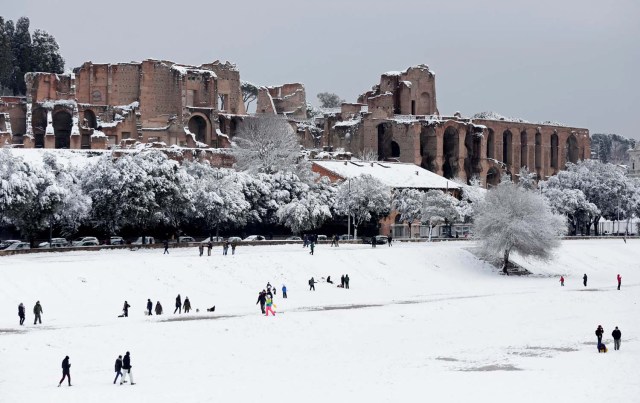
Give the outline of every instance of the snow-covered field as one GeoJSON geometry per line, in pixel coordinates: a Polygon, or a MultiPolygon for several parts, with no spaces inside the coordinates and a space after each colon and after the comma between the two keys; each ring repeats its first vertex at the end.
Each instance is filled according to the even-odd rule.
{"type": "Polygon", "coordinates": [[[223,256],[218,248],[211,257],[198,257],[196,249],[172,249],[168,256],[157,250],[46,253],[0,257],[0,402],[279,402],[414,402],[418,401],[617,402],[640,401],[639,284],[640,240],[603,240],[564,241],[553,262],[518,261],[535,274],[527,277],[504,277],[466,251],[473,243],[459,242],[396,244],[373,249],[365,245],[319,246],[314,257],[299,245],[239,247],[235,256],[223,256]],[[115,357],[130,350],[136,386],[113,384],[115,357]],[[278,287],[276,317],[263,317],[255,300],[268,281],[278,287]],[[351,278],[350,291],[320,281],[315,292],[308,290],[307,279],[330,276],[336,283],[344,273],[351,278]],[[189,298],[200,313],[172,315],[176,294],[189,298]],[[56,387],[61,375],[60,363],[69,354],[73,387],[56,387]],[[597,354],[594,331],[599,323],[604,327],[609,354],[597,354]],[[148,317],[143,314],[147,298],[162,302],[166,315],[148,317]],[[38,299],[44,308],[43,325],[34,327],[32,309],[38,299]],[[610,334],[615,325],[623,332],[621,351],[614,351],[610,334]],[[25,327],[18,326],[17,306],[20,301],[28,308],[25,327]],[[128,318],[118,318],[124,299],[132,305],[128,318]],[[623,275],[622,291],[616,291],[616,273],[623,275]],[[287,284],[289,299],[280,299],[282,283],[287,284]],[[589,275],[588,287],[581,286],[583,272],[589,275]],[[566,287],[559,287],[559,274],[565,275],[566,287]],[[216,304],[215,315],[202,312],[216,304]]]}

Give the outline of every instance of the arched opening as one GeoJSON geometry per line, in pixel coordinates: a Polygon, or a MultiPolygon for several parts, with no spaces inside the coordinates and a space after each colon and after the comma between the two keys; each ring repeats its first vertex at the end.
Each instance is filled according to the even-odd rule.
{"type": "Polygon", "coordinates": [[[535,168],[538,170],[542,168],[542,137],[541,133],[537,132],[535,135],[535,168]]]}
{"type": "Polygon", "coordinates": [[[394,158],[399,158],[400,156],[400,148],[397,142],[393,141],[391,143],[391,157],[394,158]]]}
{"type": "Polygon", "coordinates": [[[513,136],[511,131],[507,130],[503,132],[503,137],[502,158],[502,162],[509,166],[513,165],[512,164],[512,140],[513,136]]]}
{"type": "Polygon", "coordinates": [[[558,142],[559,144],[557,132],[556,134],[555,131],[551,136],[551,167],[557,169],[559,165],[558,162],[558,142]]]}
{"type": "Polygon", "coordinates": [[[35,148],[45,148],[45,142],[44,138],[46,130],[47,124],[47,110],[43,108],[37,108],[32,111],[32,127],[34,138],[35,148]]]}
{"type": "Polygon", "coordinates": [[[579,156],[579,149],[577,140],[574,135],[570,135],[567,139],[566,146],[566,162],[577,163],[579,156]]]}
{"type": "Polygon", "coordinates": [[[83,117],[84,124],[86,127],[96,129],[97,127],[97,120],[95,114],[92,110],[86,109],[88,110],[84,110],[83,117]]]}
{"type": "Polygon", "coordinates": [[[392,156],[392,129],[390,123],[382,123],[377,126],[378,140],[378,160],[383,161],[392,156]]]}
{"type": "Polygon", "coordinates": [[[458,130],[450,126],[445,131],[443,141],[443,157],[444,161],[442,166],[443,176],[448,179],[452,179],[457,175],[458,171],[458,130]]]}
{"type": "Polygon", "coordinates": [[[72,126],[73,122],[71,114],[65,111],[57,111],[53,116],[53,125],[55,140],[55,149],[66,149],[70,148],[70,138],[72,126]]]}
{"type": "Polygon", "coordinates": [[[465,136],[465,142],[466,156],[464,160],[464,168],[467,180],[467,181],[474,176],[477,176],[481,171],[480,161],[481,151],[482,129],[476,129],[477,131],[473,130],[468,130],[465,136]]]}
{"type": "Polygon", "coordinates": [[[500,181],[500,174],[499,170],[494,167],[491,167],[488,171],[486,180],[487,188],[493,187],[498,185],[500,181]]]}
{"type": "Polygon", "coordinates": [[[207,122],[203,117],[198,115],[193,115],[188,122],[188,128],[190,132],[194,134],[196,141],[206,144],[207,136],[207,122]]]}
{"type": "Polygon", "coordinates": [[[421,130],[420,137],[420,147],[421,163],[421,167],[428,170],[432,172],[437,172],[437,169],[435,161],[437,153],[437,139],[434,128],[430,126],[425,126],[423,125],[421,130]]]}
{"type": "Polygon", "coordinates": [[[529,166],[528,159],[528,136],[526,131],[522,131],[520,137],[520,166],[523,167],[527,167],[529,166]]]}
{"type": "Polygon", "coordinates": [[[490,159],[495,159],[495,137],[494,132],[492,129],[488,129],[489,133],[488,132],[487,144],[486,157],[490,159]]]}

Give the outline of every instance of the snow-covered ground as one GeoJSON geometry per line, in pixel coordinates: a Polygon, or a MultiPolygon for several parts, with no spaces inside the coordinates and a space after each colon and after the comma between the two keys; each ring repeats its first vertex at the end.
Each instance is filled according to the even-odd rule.
{"type": "Polygon", "coordinates": [[[318,246],[314,257],[299,245],[239,247],[235,256],[223,256],[218,248],[212,257],[198,257],[196,249],[172,249],[168,257],[159,250],[40,253],[0,258],[0,402],[248,402],[252,401],[297,402],[413,402],[418,401],[627,402],[640,400],[639,285],[640,239],[564,241],[553,262],[518,261],[535,274],[527,277],[503,276],[468,252],[468,242],[399,243],[374,249],[366,245],[318,246]],[[136,386],[112,384],[116,356],[130,350],[136,386]],[[277,287],[277,317],[263,317],[256,303],[257,293],[269,282],[277,287]],[[318,280],[329,275],[338,284],[342,273],[351,276],[350,291],[320,281],[313,292],[308,290],[307,280],[312,276],[318,280]],[[176,294],[189,298],[200,313],[172,315],[176,294]],[[69,354],[73,387],[56,387],[61,375],[60,363],[69,354]],[[162,302],[166,315],[148,317],[143,314],[147,298],[162,302]],[[597,354],[594,331],[598,324],[603,325],[609,354],[597,354]],[[32,309],[38,299],[44,308],[43,325],[34,327],[32,309]],[[614,352],[610,334],[617,325],[623,333],[622,350],[614,352]],[[17,306],[20,301],[28,308],[25,327],[18,326],[17,306]],[[125,298],[131,305],[129,318],[118,318],[125,298]],[[622,291],[616,291],[616,273],[623,275],[622,291]],[[287,284],[289,299],[280,299],[282,283],[287,284]],[[583,272],[589,275],[588,287],[582,287],[583,272]],[[566,287],[559,287],[559,274],[565,275],[566,287]],[[215,315],[203,312],[216,304],[215,315]]]}

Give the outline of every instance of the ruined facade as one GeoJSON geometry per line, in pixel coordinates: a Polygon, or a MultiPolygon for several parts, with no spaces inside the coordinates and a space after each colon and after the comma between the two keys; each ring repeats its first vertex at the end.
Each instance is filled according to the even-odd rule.
{"type": "Polygon", "coordinates": [[[307,119],[307,113],[306,93],[303,85],[299,83],[293,83],[280,86],[260,87],[258,93],[256,111],[257,114],[270,114],[279,115],[293,119],[307,119]]]}
{"type": "Polygon", "coordinates": [[[146,60],[140,63],[98,64],[88,62],[75,69],[73,74],[29,73],[25,76],[27,85],[27,98],[5,99],[0,106],[0,114],[9,114],[11,121],[10,143],[28,148],[41,148],[102,149],[119,144],[140,142],[200,148],[229,146],[229,134],[233,134],[238,122],[246,114],[242,100],[239,71],[229,63],[215,62],[198,66],[186,66],[167,61],[146,60]]]}

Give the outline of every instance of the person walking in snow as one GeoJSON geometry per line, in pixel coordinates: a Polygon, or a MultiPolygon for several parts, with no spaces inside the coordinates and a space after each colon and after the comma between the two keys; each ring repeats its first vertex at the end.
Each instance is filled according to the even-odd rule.
{"type": "Polygon", "coordinates": [[[70,382],[71,382],[70,377],[70,368],[71,364],[69,362],[69,356],[67,356],[63,359],[62,364],[62,369],[63,375],[58,385],[59,388],[66,377],[68,381],[68,386],[72,386],[70,382]]]}
{"type": "Polygon", "coordinates": [[[564,278],[565,277],[561,276],[559,281],[560,281],[561,286],[564,286],[564,278]]]}
{"type": "Polygon", "coordinates": [[[189,313],[190,309],[191,311],[191,306],[190,301],[188,297],[186,297],[184,301],[183,308],[185,312],[185,313],[189,313]]]}
{"type": "Polygon", "coordinates": [[[588,278],[586,272],[583,277],[583,284],[585,288],[587,286],[587,282],[588,278]]]}
{"type": "Polygon", "coordinates": [[[201,242],[198,247],[199,251],[199,255],[200,257],[203,256],[204,248],[204,246],[201,242]]]}
{"type": "Polygon", "coordinates": [[[388,245],[390,248],[392,244],[392,235],[391,231],[390,231],[387,237],[388,245]]]}
{"type": "Polygon", "coordinates": [[[275,312],[273,309],[273,302],[272,298],[268,297],[266,299],[266,308],[265,315],[268,316],[269,316],[270,311],[272,315],[275,316],[275,312]]]}
{"type": "Polygon", "coordinates": [[[156,315],[161,315],[163,313],[163,309],[162,306],[158,300],[155,307],[155,311],[156,315]]]}
{"type": "Polygon", "coordinates": [[[223,243],[223,255],[227,255],[228,251],[230,245],[228,240],[223,243]]]}
{"type": "Polygon", "coordinates": [[[20,303],[18,308],[18,312],[20,320],[19,324],[22,326],[25,320],[25,308],[23,304],[24,303],[20,303]]]}
{"type": "Polygon", "coordinates": [[[620,290],[621,284],[621,278],[620,274],[617,274],[617,281],[618,285],[617,286],[617,290],[620,290]]]}
{"type": "Polygon", "coordinates": [[[168,247],[169,249],[169,243],[167,239],[166,238],[163,242],[164,247],[164,251],[163,254],[169,254],[168,247]]]}
{"type": "Polygon", "coordinates": [[[286,285],[283,284],[282,287],[282,297],[286,299],[287,297],[287,290],[286,285]]]}
{"type": "Polygon", "coordinates": [[[345,276],[343,275],[341,275],[341,288],[344,288],[345,286],[345,276]]]}
{"type": "Polygon", "coordinates": [[[116,384],[118,377],[122,377],[122,365],[123,367],[122,355],[119,355],[115,362],[115,370],[116,374],[113,384],[116,384]]]}
{"type": "Polygon", "coordinates": [[[314,252],[315,244],[312,239],[312,241],[310,243],[310,252],[308,252],[312,255],[314,255],[314,252]]]}
{"type": "Polygon", "coordinates": [[[306,248],[308,244],[309,239],[307,234],[304,234],[303,237],[303,248],[306,248]]]}
{"type": "Polygon", "coordinates": [[[612,336],[614,340],[614,350],[620,350],[621,336],[621,331],[618,329],[617,325],[612,333],[612,336]]]}
{"type": "Polygon", "coordinates": [[[130,306],[127,301],[125,301],[123,307],[123,315],[124,317],[128,317],[128,310],[130,307],[130,306]]]}
{"type": "Polygon", "coordinates": [[[34,319],[34,325],[36,325],[36,323],[42,323],[41,320],[41,314],[43,314],[43,310],[41,305],[39,301],[37,301],[33,309],[33,312],[35,316],[34,319]]]}
{"type": "Polygon", "coordinates": [[[311,290],[315,291],[315,281],[313,277],[309,280],[308,284],[309,282],[310,288],[310,292],[311,290]]]}
{"type": "Polygon", "coordinates": [[[148,313],[149,316],[153,315],[152,314],[153,305],[150,299],[148,299],[146,306],[148,313]]]}
{"type": "Polygon", "coordinates": [[[602,338],[602,336],[604,332],[603,327],[600,325],[599,325],[596,330],[595,333],[597,337],[598,340],[598,344],[601,344],[602,338]]]}
{"type": "Polygon", "coordinates": [[[134,385],[135,385],[133,377],[131,371],[132,367],[130,359],[130,353],[131,352],[127,351],[122,361],[122,369],[123,374],[120,383],[121,386],[124,382],[126,382],[127,375],[129,376],[131,383],[129,384],[134,385]]]}
{"type": "Polygon", "coordinates": [[[210,240],[207,244],[207,250],[208,256],[211,256],[211,253],[213,245],[211,241],[210,240]]]}
{"type": "Polygon", "coordinates": [[[176,312],[180,312],[178,313],[181,314],[182,308],[182,301],[180,296],[179,293],[177,297],[176,296],[174,315],[176,312]]]}
{"type": "Polygon", "coordinates": [[[266,296],[267,295],[265,290],[262,290],[259,294],[256,304],[260,303],[260,306],[262,314],[265,314],[265,310],[266,296]]]}
{"type": "Polygon", "coordinates": [[[349,282],[350,280],[348,275],[349,274],[345,275],[345,288],[348,289],[349,289],[349,282]]]}
{"type": "Polygon", "coordinates": [[[270,292],[272,287],[269,281],[266,286],[267,291],[270,292]]]}
{"type": "Polygon", "coordinates": [[[372,248],[375,248],[376,246],[376,240],[374,235],[372,238],[371,236],[371,244],[372,248]]]}
{"type": "Polygon", "coordinates": [[[231,244],[232,255],[235,255],[235,251],[237,244],[238,243],[234,240],[231,244]]]}

